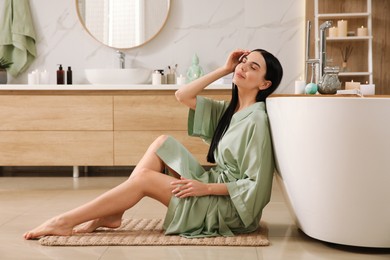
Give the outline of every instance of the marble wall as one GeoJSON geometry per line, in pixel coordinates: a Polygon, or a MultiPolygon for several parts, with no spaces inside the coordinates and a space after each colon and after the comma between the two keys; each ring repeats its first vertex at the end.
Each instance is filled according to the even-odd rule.
{"type": "MultiPolygon", "coordinates": [[[[261,48],[268,50],[277,56],[284,67],[285,75],[278,93],[294,93],[294,81],[304,74],[304,62],[305,0],[244,0],[240,1],[234,0],[171,0],[171,9],[167,23],[156,38],[144,45],[133,49],[126,50],[126,67],[135,66],[140,66],[152,69],[165,68],[169,65],[178,64],[178,72],[184,74],[191,62],[191,57],[195,52],[199,56],[200,64],[206,72],[210,71],[223,64],[229,52],[237,48],[243,48],[248,49],[261,48]]],[[[50,82],[55,83],[55,72],[60,62],[64,67],[72,66],[74,84],[88,84],[84,72],[84,68],[115,68],[119,66],[118,57],[115,50],[101,44],[94,39],[88,34],[80,23],[77,14],[75,0],[31,0],[30,4],[35,27],[37,34],[37,46],[38,56],[28,70],[18,77],[9,79],[10,84],[27,84],[27,73],[35,69],[46,70],[50,73],[50,82]]],[[[1,9],[5,0],[0,0],[1,9]]]]}

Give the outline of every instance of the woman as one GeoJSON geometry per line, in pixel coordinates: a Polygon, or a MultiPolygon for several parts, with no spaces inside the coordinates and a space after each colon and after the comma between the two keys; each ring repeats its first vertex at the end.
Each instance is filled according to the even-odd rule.
{"type": "Polygon", "coordinates": [[[183,146],[170,136],[161,136],[153,142],[127,180],[88,203],[52,218],[36,228],[24,234],[24,239],[32,239],[47,235],[70,235],[74,232],[91,232],[100,227],[116,228],[120,226],[123,214],[146,196],[156,199],[168,207],[167,214],[163,224],[166,234],[179,234],[187,237],[230,236],[236,233],[247,233],[257,229],[264,206],[269,202],[274,168],[268,121],[265,111],[265,99],[277,88],[283,75],[283,71],[278,59],[268,52],[259,49],[254,51],[238,50],[232,52],[223,66],[179,89],[175,94],[179,101],[190,108],[188,133],[193,136],[198,136],[210,143],[207,159],[217,165],[206,172],[183,146]],[[230,102],[214,101],[197,95],[212,82],[234,71],[232,98],[230,102]],[[170,174],[161,174],[167,169],[170,174]]]}

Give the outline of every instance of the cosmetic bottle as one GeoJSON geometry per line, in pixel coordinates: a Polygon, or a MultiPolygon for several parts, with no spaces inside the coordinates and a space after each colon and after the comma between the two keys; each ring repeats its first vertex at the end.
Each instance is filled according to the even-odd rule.
{"type": "Polygon", "coordinates": [[[59,69],[57,71],[57,84],[64,84],[64,72],[63,68],[61,64],[59,64],[59,69]]]}
{"type": "Polygon", "coordinates": [[[152,75],[152,85],[158,85],[162,84],[162,75],[161,70],[155,70],[153,74],[152,75]]]}
{"type": "Polygon", "coordinates": [[[66,79],[67,77],[67,85],[72,85],[72,71],[70,66],[68,66],[67,74],[66,79]]]}

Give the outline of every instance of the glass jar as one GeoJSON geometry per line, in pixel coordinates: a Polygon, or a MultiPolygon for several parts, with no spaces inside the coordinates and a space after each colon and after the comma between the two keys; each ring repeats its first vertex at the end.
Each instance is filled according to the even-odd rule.
{"type": "Polygon", "coordinates": [[[324,69],[324,73],[322,77],[318,83],[318,92],[321,94],[336,94],[338,89],[340,89],[341,85],[341,83],[339,80],[338,75],[339,71],[339,67],[325,67],[324,69]]]}

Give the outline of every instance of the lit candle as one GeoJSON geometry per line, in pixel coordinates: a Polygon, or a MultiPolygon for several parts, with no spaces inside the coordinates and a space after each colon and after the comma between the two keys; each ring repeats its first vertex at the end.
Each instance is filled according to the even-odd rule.
{"type": "Polygon", "coordinates": [[[336,27],[333,27],[329,28],[329,36],[330,38],[337,37],[338,35],[338,28],[336,27]]]}
{"type": "Polygon", "coordinates": [[[343,20],[339,20],[338,23],[338,36],[341,37],[347,37],[347,21],[343,20]]]}
{"type": "Polygon", "coordinates": [[[368,28],[366,28],[363,26],[361,26],[361,27],[357,29],[357,36],[368,36],[368,28]]]}
{"type": "Polygon", "coordinates": [[[39,84],[40,83],[39,80],[39,71],[37,70],[35,70],[32,72],[34,84],[39,84]]]}
{"type": "Polygon", "coordinates": [[[353,80],[350,82],[346,82],[345,84],[345,88],[346,90],[355,89],[360,89],[360,82],[354,82],[353,80]]]}
{"type": "Polygon", "coordinates": [[[40,83],[43,84],[49,84],[49,76],[47,71],[45,69],[44,71],[40,73],[40,83]]]}
{"type": "Polygon", "coordinates": [[[177,83],[178,85],[182,85],[185,84],[186,80],[186,79],[183,75],[179,75],[181,76],[177,77],[177,83]]]}
{"type": "Polygon", "coordinates": [[[35,83],[35,75],[32,74],[34,73],[28,73],[28,85],[34,85],[35,83]]]}

